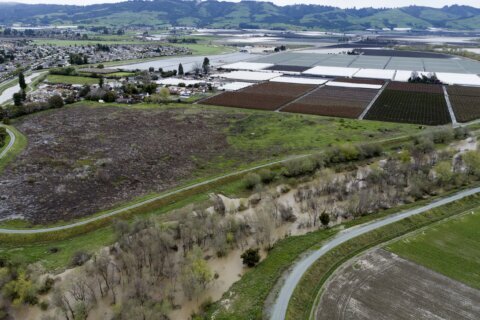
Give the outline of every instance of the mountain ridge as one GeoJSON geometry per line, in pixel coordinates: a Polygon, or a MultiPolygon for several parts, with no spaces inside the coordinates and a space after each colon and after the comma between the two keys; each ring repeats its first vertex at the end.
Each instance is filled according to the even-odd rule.
{"type": "Polygon", "coordinates": [[[0,24],[26,23],[35,25],[60,24],[94,25],[120,27],[132,25],[158,27],[167,25],[224,28],[260,28],[338,30],[342,31],[402,27],[418,29],[433,28],[444,28],[470,30],[480,30],[480,9],[468,6],[455,5],[436,8],[413,6],[389,9],[383,8],[340,9],[336,7],[317,5],[295,5],[279,6],[269,2],[246,1],[238,2],[221,2],[214,0],[201,1],[189,0],[178,1],[168,0],[155,0],[151,1],[133,0],[126,2],[83,6],[38,4],[0,3],[0,24]]]}

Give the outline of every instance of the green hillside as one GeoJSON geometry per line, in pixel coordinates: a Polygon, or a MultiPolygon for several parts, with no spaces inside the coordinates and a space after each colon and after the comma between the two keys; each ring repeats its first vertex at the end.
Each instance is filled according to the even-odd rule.
{"type": "Polygon", "coordinates": [[[167,25],[227,28],[291,28],[337,30],[359,30],[367,28],[402,27],[422,28],[433,27],[446,27],[458,29],[480,29],[480,9],[467,6],[447,6],[440,9],[414,6],[395,9],[375,9],[371,8],[353,9],[341,9],[333,7],[314,5],[300,5],[278,6],[268,2],[244,1],[238,3],[213,1],[175,0],[158,0],[148,1],[137,0],[111,4],[105,4],[85,6],[57,5],[34,5],[7,3],[0,3],[0,24],[25,23],[41,25],[50,24],[66,24],[108,26],[120,27],[125,26],[151,26],[158,27],[167,25]]]}

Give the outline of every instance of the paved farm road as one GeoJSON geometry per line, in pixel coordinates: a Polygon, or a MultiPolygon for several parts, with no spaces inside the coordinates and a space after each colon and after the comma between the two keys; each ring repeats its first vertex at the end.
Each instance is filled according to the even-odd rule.
{"type": "Polygon", "coordinates": [[[477,188],[469,189],[448,197],[435,201],[428,205],[418,208],[406,211],[393,215],[362,225],[345,230],[331,240],[326,242],[320,249],[312,252],[297,262],[288,274],[281,288],[277,298],[269,316],[271,320],[284,320],[290,299],[295,289],[305,272],[311,267],[313,263],[324,255],[330,250],[356,237],[382,227],[399,221],[406,218],[423,213],[427,211],[450,203],[478,193],[480,193],[480,187],[477,188]]]}
{"type": "MultiPolygon", "coordinates": [[[[8,134],[10,136],[10,140],[9,143],[0,154],[0,159],[1,159],[6,156],[6,155],[13,146],[14,145],[16,141],[16,137],[14,133],[9,129],[5,127],[8,134]]],[[[0,127],[4,127],[3,125],[0,125],[0,127]]]]}

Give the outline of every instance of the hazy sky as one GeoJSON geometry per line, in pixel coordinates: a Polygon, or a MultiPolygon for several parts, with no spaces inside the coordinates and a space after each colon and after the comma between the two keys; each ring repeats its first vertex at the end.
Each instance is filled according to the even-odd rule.
{"type": "MultiPolygon", "coordinates": [[[[441,7],[445,5],[460,4],[480,7],[480,0],[268,0],[280,5],[300,3],[307,4],[319,4],[343,7],[354,7],[352,6],[361,7],[395,7],[413,5],[436,7],[441,7]]],[[[108,2],[112,3],[116,2],[120,2],[120,0],[0,0],[0,2],[12,2],[35,3],[71,4],[83,5],[97,3],[104,3],[108,2]]]]}

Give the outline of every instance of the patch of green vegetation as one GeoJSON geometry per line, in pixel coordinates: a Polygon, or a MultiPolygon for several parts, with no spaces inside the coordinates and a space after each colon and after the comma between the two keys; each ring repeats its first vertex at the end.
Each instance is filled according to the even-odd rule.
{"type": "Polygon", "coordinates": [[[114,72],[116,73],[111,73],[105,76],[108,78],[113,77],[130,77],[135,76],[135,73],[133,72],[114,72]]]}
{"type": "Polygon", "coordinates": [[[38,39],[34,40],[34,44],[41,45],[62,46],[60,47],[73,46],[84,46],[100,44],[109,45],[124,44],[145,44],[145,42],[141,40],[70,40],[48,39],[38,39]]]}
{"type": "Polygon", "coordinates": [[[279,154],[310,150],[315,150],[336,144],[351,143],[360,143],[420,132],[419,126],[368,121],[363,121],[321,117],[315,116],[257,112],[249,115],[242,119],[233,121],[229,129],[229,143],[239,149],[253,151],[278,149],[279,154]]]}
{"type": "MultiPolygon", "coordinates": [[[[318,298],[320,290],[325,282],[335,270],[348,260],[370,248],[383,243],[450,217],[463,214],[468,211],[473,210],[479,210],[480,200],[480,196],[475,195],[426,212],[422,214],[410,217],[355,238],[331,250],[320,259],[316,261],[304,275],[295,290],[290,300],[287,312],[286,319],[309,319],[318,298]]],[[[454,261],[449,261],[449,263],[453,263],[453,267],[459,265],[454,261]]]]}
{"type": "Polygon", "coordinates": [[[4,157],[0,159],[0,174],[1,174],[7,165],[9,163],[14,159],[26,148],[27,144],[27,138],[19,131],[12,126],[7,126],[7,128],[11,130],[14,134],[16,138],[15,142],[11,149],[8,151],[4,157]]]}
{"type": "Polygon", "coordinates": [[[49,74],[46,79],[47,82],[55,84],[69,84],[90,85],[97,84],[99,83],[99,79],[87,77],[77,76],[73,76],[53,75],[49,74]]]}
{"type": "Polygon", "coordinates": [[[27,264],[35,262],[39,262],[43,264],[47,270],[54,271],[59,271],[69,265],[72,257],[76,252],[81,251],[93,253],[105,246],[113,243],[115,239],[115,235],[111,227],[99,229],[87,234],[60,241],[50,243],[46,242],[20,246],[5,244],[0,245],[0,257],[10,260],[20,261],[27,264]]]}
{"type": "Polygon", "coordinates": [[[387,246],[387,249],[409,260],[471,286],[480,289],[480,232],[480,209],[476,210],[457,219],[453,219],[434,226],[422,232],[387,246]]]}
{"type": "Polygon", "coordinates": [[[220,45],[198,44],[185,44],[182,43],[178,44],[166,44],[166,45],[189,48],[192,52],[193,55],[201,55],[205,56],[212,55],[216,55],[220,54],[229,53],[236,51],[237,50],[232,47],[231,47],[220,45]]]}

